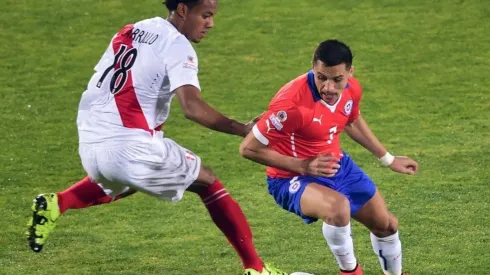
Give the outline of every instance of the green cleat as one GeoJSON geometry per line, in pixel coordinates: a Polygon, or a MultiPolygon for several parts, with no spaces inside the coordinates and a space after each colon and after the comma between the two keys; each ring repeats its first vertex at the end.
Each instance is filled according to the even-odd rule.
{"type": "Polygon", "coordinates": [[[34,252],[41,252],[42,249],[49,235],[54,229],[56,220],[61,216],[58,205],[58,196],[54,193],[52,193],[48,195],[41,194],[36,197],[31,208],[33,212],[32,216],[28,222],[28,230],[26,233],[28,236],[29,245],[34,252]]]}
{"type": "Polygon", "coordinates": [[[266,264],[265,264],[263,268],[262,272],[257,271],[253,269],[246,269],[243,274],[244,275],[288,275],[288,273],[282,271],[270,265],[266,264]]]}

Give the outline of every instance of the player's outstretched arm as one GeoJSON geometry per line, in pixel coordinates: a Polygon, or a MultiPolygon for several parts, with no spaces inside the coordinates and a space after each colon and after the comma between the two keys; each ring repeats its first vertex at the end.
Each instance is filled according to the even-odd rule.
{"type": "Polygon", "coordinates": [[[385,148],[371,130],[367,123],[360,114],[356,119],[345,127],[345,132],[355,141],[371,152],[374,155],[378,158],[382,158],[387,152],[386,148],[385,148]]]}
{"type": "Polygon", "coordinates": [[[345,127],[346,133],[355,141],[371,152],[374,155],[385,165],[390,167],[393,171],[408,174],[415,174],[418,169],[418,165],[416,161],[404,156],[392,156],[381,143],[371,130],[367,123],[360,114],[356,119],[345,127]]]}
{"type": "Polygon", "coordinates": [[[276,168],[293,172],[304,175],[331,177],[337,173],[340,167],[337,163],[341,160],[331,156],[323,155],[308,159],[301,159],[283,155],[261,143],[251,131],[242,142],[240,146],[240,154],[244,157],[258,163],[276,168]]]}
{"type": "Polygon", "coordinates": [[[229,118],[214,109],[201,98],[200,91],[195,87],[191,85],[185,85],[176,89],[176,94],[182,109],[186,118],[196,122],[204,127],[221,132],[245,137],[252,128],[256,121],[255,119],[248,123],[244,124],[229,118]]]}

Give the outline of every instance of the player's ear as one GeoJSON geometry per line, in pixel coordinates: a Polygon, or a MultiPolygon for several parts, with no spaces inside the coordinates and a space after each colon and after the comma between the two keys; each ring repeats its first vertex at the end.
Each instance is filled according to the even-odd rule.
{"type": "Polygon", "coordinates": [[[349,70],[349,77],[353,77],[355,70],[353,65],[352,64],[349,70]]]}
{"type": "Polygon", "coordinates": [[[184,3],[179,3],[176,10],[177,15],[183,19],[185,18],[188,12],[188,9],[187,5],[183,4],[184,3]]]}

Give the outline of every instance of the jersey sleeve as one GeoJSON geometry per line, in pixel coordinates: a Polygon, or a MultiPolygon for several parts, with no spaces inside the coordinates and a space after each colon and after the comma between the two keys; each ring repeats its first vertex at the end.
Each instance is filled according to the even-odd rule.
{"type": "Polygon", "coordinates": [[[349,81],[351,86],[351,94],[353,98],[353,104],[351,113],[349,117],[349,123],[353,122],[354,121],[359,117],[360,113],[360,103],[362,96],[362,88],[360,84],[356,79],[352,79],[352,81],[349,81]]]}
{"type": "Polygon", "coordinates": [[[170,91],[173,91],[178,88],[185,85],[190,85],[194,86],[200,90],[200,86],[198,78],[198,60],[197,55],[191,44],[185,37],[181,36],[174,41],[166,53],[165,59],[167,60],[166,65],[166,71],[169,78],[170,86],[170,91]]]}
{"type": "Polygon", "coordinates": [[[279,109],[269,109],[255,125],[252,130],[254,135],[262,144],[270,146],[284,139],[290,139],[291,134],[303,126],[303,115],[297,107],[289,107],[291,108],[279,109]]]}

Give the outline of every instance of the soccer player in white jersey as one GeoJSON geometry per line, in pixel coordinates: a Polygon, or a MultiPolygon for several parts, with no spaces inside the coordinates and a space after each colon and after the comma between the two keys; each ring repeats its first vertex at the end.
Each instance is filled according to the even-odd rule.
{"type": "Polygon", "coordinates": [[[244,137],[252,128],[255,121],[245,124],[233,120],[216,111],[201,99],[198,77],[198,58],[190,42],[198,43],[213,26],[213,20],[218,8],[218,0],[169,0],[165,4],[169,11],[168,19],[156,17],[125,26],[113,37],[106,51],[98,63],[79,104],[77,122],[79,137],[79,152],[83,166],[88,176],[62,192],[37,195],[32,206],[33,215],[28,225],[29,244],[33,251],[40,252],[57,220],[66,210],[82,208],[111,202],[139,191],[160,199],[176,202],[182,199],[185,190],[199,194],[213,221],[226,237],[241,258],[246,274],[287,274],[262,263],[255,249],[250,227],[238,203],[233,199],[210,169],[202,165],[199,157],[170,139],[163,137],[162,127],[168,118],[171,99],[176,95],[186,117],[210,129],[244,137]]]}

